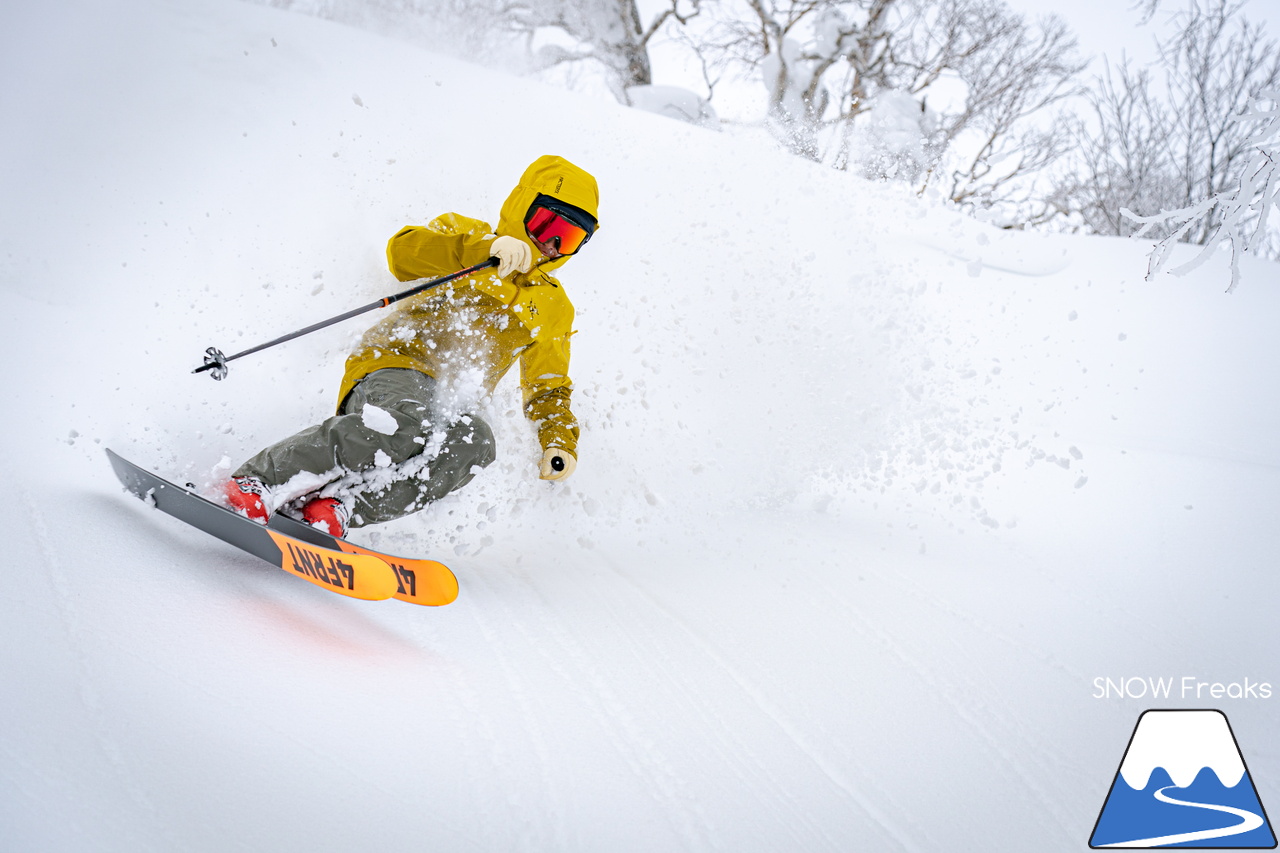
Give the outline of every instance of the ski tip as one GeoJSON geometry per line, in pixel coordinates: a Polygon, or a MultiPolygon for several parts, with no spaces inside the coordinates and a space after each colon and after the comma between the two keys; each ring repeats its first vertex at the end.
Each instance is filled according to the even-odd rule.
{"type": "Polygon", "coordinates": [[[455,575],[444,565],[435,561],[422,560],[413,562],[417,564],[412,570],[403,565],[391,564],[401,579],[400,588],[393,597],[398,600],[425,606],[445,606],[456,600],[459,594],[459,586],[455,575]],[[411,570],[416,577],[412,586],[406,583],[404,575],[411,570]]]}
{"type": "Polygon", "coordinates": [[[392,598],[409,603],[426,606],[444,606],[456,600],[459,594],[459,585],[456,577],[447,566],[435,560],[401,558],[369,550],[345,540],[338,540],[339,547],[348,553],[378,557],[388,565],[396,575],[397,589],[392,598]]]}

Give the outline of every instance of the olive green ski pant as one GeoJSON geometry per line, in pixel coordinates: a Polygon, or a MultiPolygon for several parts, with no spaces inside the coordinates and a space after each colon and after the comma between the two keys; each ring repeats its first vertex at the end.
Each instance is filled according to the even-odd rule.
{"type": "Polygon", "coordinates": [[[416,370],[395,368],[375,371],[360,381],[344,401],[337,415],[264,449],[241,466],[234,476],[256,476],[270,489],[275,508],[315,492],[340,498],[351,510],[352,528],[389,521],[413,513],[470,482],[478,468],[487,466],[495,460],[495,440],[490,426],[474,414],[444,415],[437,404],[437,381],[416,370]]]}

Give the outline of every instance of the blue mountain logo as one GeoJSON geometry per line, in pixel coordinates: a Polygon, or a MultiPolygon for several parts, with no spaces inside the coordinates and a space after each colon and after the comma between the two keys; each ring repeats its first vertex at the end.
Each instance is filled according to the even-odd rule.
{"type": "Polygon", "coordinates": [[[1089,847],[1147,849],[1170,847],[1189,848],[1275,849],[1277,841],[1225,714],[1216,710],[1147,710],[1140,717],[1095,826],[1089,847]]]}

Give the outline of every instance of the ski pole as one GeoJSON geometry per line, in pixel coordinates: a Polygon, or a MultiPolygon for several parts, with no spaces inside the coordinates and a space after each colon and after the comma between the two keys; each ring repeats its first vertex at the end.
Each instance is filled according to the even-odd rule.
{"type": "Polygon", "coordinates": [[[487,261],[417,285],[409,289],[304,328],[230,356],[225,355],[215,347],[210,347],[206,350],[203,365],[191,371],[197,373],[208,371],[215,380],[226,378],[229,362],[302,336],[378,308],[384,307],[427,290],[489,267],[498,266],[498,257],[491,257],[487,261]]]}

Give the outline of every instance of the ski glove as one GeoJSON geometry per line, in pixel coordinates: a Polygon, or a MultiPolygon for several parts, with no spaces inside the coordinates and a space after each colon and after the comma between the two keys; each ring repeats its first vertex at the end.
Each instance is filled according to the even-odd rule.
{"type": "Polygon", "coordinates": [[[565,449],[552,447],[545,450],[540,466],[540,479],[554,481],[563,480],[573,473],[576,467],[576,457],[565,449]]]}
{"type": "Polygon", "coordinates": [[[499,258],[498,274],[499,278],[505,278],[514,271],[525,273],[529,271],[532,263],[532,249],[528,244],[514,237],[508,236],[498,236],[490,246],[490,256],[499,258]]]}

